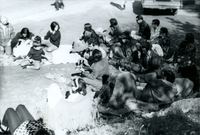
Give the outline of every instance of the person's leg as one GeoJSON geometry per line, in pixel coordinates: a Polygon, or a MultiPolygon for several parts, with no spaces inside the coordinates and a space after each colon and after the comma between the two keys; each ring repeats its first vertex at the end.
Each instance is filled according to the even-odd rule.
{"type": "Polygon", "coordinates": [[[3,124],[5,126],[9,127],[9,129],[12,135],[13,133],[18,126],[23,122],[20,118],[16,112],[13,108],[8,108],[5,113],[3,117],[2,125],[3,124]]]}
{"type": "Polygon", "coordinates": [[[16,112],[20,118],[22,122],[26,121],[27,120],[34,120],[33,116],[32,116],[25,106],[20,104],[20,105],[17,106],[16,111],[16,112]]]}
{"type": "Polygon", "coordinates": [[[94,87],[94,89],[95,87],[97,91],[101,89],[100,88],[104,85],[102,85],[102,81],[101,80],[86,78],[88,77],[83,77],[85,78],[82,78],[86,84],[88,84],[94,87]]]}
{"type": "Polygon", "coordinates": [[[34,59],[33,64],[33,66],[27,66],[27,68],[32,69],[39,70],[40,68],[40,61],[35,61],[34,59]]]}
{"type": "Polygon", "coordinates": [[[20,63],[21,67],[26,68],[27,65],[31,65],[30,64],[29,60],[25,60],[20,63]]]}

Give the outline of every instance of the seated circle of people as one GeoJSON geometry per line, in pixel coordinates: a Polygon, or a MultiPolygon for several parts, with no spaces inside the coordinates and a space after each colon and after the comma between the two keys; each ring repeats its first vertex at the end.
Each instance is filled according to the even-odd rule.
{"type": "MultiPolygon", "coordinates": [[[[75,68],[80,71],[77,73],[71,74],[72,77],[77,76],[73,79],[72,92],[84,95],[84,96],[88,94],[86,90],[90,85],[95,93],[94,99],[95,97],[98,101],[98,105],[114,109],[107,113],[121,113],[117,109],[122,109],[126,106],[129,110],[151,110],[158,111],[165,105],[171,104],[173,102],[180,99],[187,98],[193,94],[199,92],[199,77],[195,58],[196,52],[195,39],[193,33],[186,33],[185,37],[176,50],[171,44],[168,28],[160,26],[160,20],[156,19],[151,20],[152,25],[151,29],[146,21],[144,21],[143,16],[139,15],[135,17],[139,28],[138,32],[130,29],[122,32],[123,28],[119,25],[118,18],[111,18],[109,21],[110,24],[109,29],[98,29],[94,30],[91,23],[84,23],[84,30],[78,40],[72,43],[72,49],[69,53],[78,53],[81,58],[75,62],[75,68]],[[163,68],[164,64],[172,66],[174,69],[163,68]],[[114,70],[120,71],[113,75],[114,70]],[[133,105],[137,103],[137,107],[133,105]]],[[[50,25],[50,29],[44,37],[36,36],[25,27],[21,31],[16,34],[14,38],[8,37],[4,40],[5,42],[0,44],[6,52],[6,46],[10,45],[13,50],[13,55],[16,55],[14,61],[21,58],[23,59],[20,65],[23,69],[33,69],[37,70],[41,68],[41,62],[43,58],[52,61],[52,52],[57,50],[60,46],[61,38],[60,25],[54,20],[50,25]],[[29,50],[24,54],[17,55],[15,50],[21,47],[23,43],[28,44],[30,43],[29,50]]],[[[7,24],[9,24],[5,18],[1,18],[1,23],[0,27],[5,27],[10,29],[10,35],[13,35],[13,28],[7,24]]],[[[71,92],[67,91],[65,97],[68,98],[71,92]]],[[[101,108],[96,108],[100,111],[106,111],[101,108]]],[[[14,129],[10,129],[12,133],[16,131],[14,129]]],[[[2,34],[2,29],[0,29],[0,34],[2,34]]]]}

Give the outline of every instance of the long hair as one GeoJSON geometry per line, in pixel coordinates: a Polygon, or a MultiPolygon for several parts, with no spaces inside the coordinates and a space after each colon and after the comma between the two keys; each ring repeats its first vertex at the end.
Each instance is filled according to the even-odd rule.
{"type": "Polygon", "coordinates": [[[54,31],[55,28],[58,24],[58,31],[60,28],[59,24],[55,21],[53,21],[50,25],[52,31],[54,31]]]}
{"type": "Polygon", "coordinates": [[[23,34],[27,34],[26,38],[27,37],[31,36],[30,35],[30,32],[28,28],[26,28],[26,27],[22,29],[20,33],[22,35],[23,34]]]}

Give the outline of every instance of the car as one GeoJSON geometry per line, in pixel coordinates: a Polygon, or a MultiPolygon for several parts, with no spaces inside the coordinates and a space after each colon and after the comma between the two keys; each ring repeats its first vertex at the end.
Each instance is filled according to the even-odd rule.
{"type": "Polygon", "coordinates": [[[177,10],[183,7],[183,0],[141,0],[141,2],[143,9],[144,12],[147,12],[148,9],[152,9],[165,10],[169,10],[170,8],[171,12],[173,12],[175,15],[177,12],[177,10]]]}

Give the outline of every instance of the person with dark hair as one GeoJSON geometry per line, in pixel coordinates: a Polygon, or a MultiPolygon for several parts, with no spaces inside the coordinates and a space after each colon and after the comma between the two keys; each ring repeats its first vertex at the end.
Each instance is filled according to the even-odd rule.
{"type": "Polygon", "coordinates": [[[126,31],[122,33],[119,37],[119,41],[121,45],[119,46],[111,46],[110,55],[110,59],[109,63],[114,66],[117,67],[117,64],[118,66],[120,62],[121,64],[121,61],[131,62],[136,58],[133,58],[133,53],[138,50],[137,49],[136,45],[138,42],[130,36],[130,32],[126,31]]]}
{"type": "Polygon", "coordinates": [[[174,58],[174,62],[177,63],[178,63],[179,66],[183,67],[188,66],[195,65],[195,59],[196,51],[196,47],[194,43],[194,35],[191,33],[186,33],[185,38],[183,41],[182,40],[177,51],[175,54],[174,58]]]}
{"type": "Polygon", "coordinates": [[[55,21],[53,21],[50,25],[50,29],[44,37],[44,40],[41,42],[47,46],[45,49],[47,52],[52,52],[58,49],[60,45],[61,35],[60,31],[60,27],[58,23],[55,21]]]}
{"type": "Polygon", "coordinates": [[[99,40],[98,36],[94,30],[93,29],[91,24],[89,23],[85,23],[84,26],[84,31],[81,36],[80,39],[82,42],[83,40],[85,44],[88,44],[88,41],[91,41],[91,39],[94,44],[95,45],[99,45],[99,40]]]}
{"type": "Polygon", "coordinates": [[[109,29],[107,31],[108,35],[112,36],[111,37],[111,39],[109,43],[110,46],[114,44],[115,43],[119,42],[119,37],[122,33],[122,29],[118,23],[117,19],[116,18],[112,18],[109,20],[110,24],[109,29]]]}
{"type": "Polygon", "coordinates": [[[156,19],[152,20],[151,34],[150,41],[152,41],[157,38],[159,37],[160,29],[160,21],[157,19],[156,19]]]}
{"type": "Polygon", "coordinates": [[[163,55],[165,56],[162,56],[166,59],[170,58],[172,54],[170,53],[172,53],[174,49],[170,47],[170,39],[168,35],[168,29],[165,27],[161,27],[160,29],[159,36],[160,37],[158,37],[153,41],[150,43],[155,44],[159,44],[163,50],[163,55]]]}
{"type": "Polygon", "coordinates": [[[4,55],[4,53],[9,56],[12,54],[11,49],[11,41],[15,34],[13,27],[8,21],[8,19],[4,16],[0,16],[0,48],[1,46],[0,50],[2,50],[4,55]]]}
{"type": "Polygon", "coordinates": [[[21,44],[21,42],[25,41],[29,41],[29,43],[31,39],[32,40],[34,36],[35,35],[31,32],[30,32],[28,28],[24,27],[23,29],[22,27],[22,30],[16,34],[14,38],[12,39],[11,44],[12,49],[16,46],[21,44]]]}
{"type": "MultiPolygon", "coordinates": [[[[34,38],[34,34],[31,32],[30,32],[28,28],[24,27],[23,29],[22,27],[22,30],[16,34],[14,38],[12,39],[11,44],[12,54],[15,53],[14,55],[17,55],[16,58],[17,56],[18,58],[18,54],[16,54],[18,50],[23,52],[24,48],[23,50],[23,47],[19,47],[23,41],[25,44],[25,46],[31,44],[31,42],[34,38]]],[[[21,54],[19,55],[24,55],[22,54],[21,54]]]]}
{"type": "Polygon", "coordinates": [[[58,49],[60,45],[61,37],[60,28],[59,24],[55,21],[53,21],[50,25],[50,29],[42,39],[43,39],[42,44],[45,45],[44,49],[45,53],[45,57],[47,58],[49,62],[52,62],[53,58],[52,52],[58,49]]]}
{"type": "Polygon", "coordinates": [[[98,91],[102,86],[102,76],[105,75],[109,75],[109,66],[107,58],[102,58],[102,54],[100,50],[98,49],[94,49],[92,52],[92,56],[88,59],[91,61],[87,63],[91,63],[91,66],[82,74],[86,77],[83,77],[83,79],[85,83],[90,85],[97,89],[98,91]]]}
{"type": "Polygon", "coordinates": [[[25,106],[20,104],[20,105],[17,106],[16,110],[12,109],[14,108],[8,108],[5,113],[3,117],[2,124],[7,127],[8,127],[11,134],[14,135],[33,135],[31,134],[38,135],[55,135],[54,131],[50,129],[47,128],[43,122],[44,121],[40,119],[36,121],[30,113],[25,106]]]}
{"type": "Polygon", "coordinates": [[[40,69],[40,64],[42,60],[43,55],[45,54],[43,50],[43,47],[41,45],[41,37],[37,36],[34,38],[33,45],[30,49],[30,50],[27,55],[26,57],[27,58],[23,60],[25,61],[22,61],[20,65],[21,65],[24,70],[26,68],[38,70],[40,69]]]}
{"type": "Polygon", "coordinates": [[[193,91],[196,92],[200,92],[199,89],[199,74],[196,65],[195,58],[196,52],[196,48],[195,44],[194,35],[191,33],[186,33],[185,38],[180,44],[178,50],[175,52],[173,62],[176,63],[177,63],[178,70],[182,77],[188,78],[194,83],[194,87],[193,91]]]}
{"type": "Polygon", "coordinates": [[[149,40],[151,35],[151,31],[149,25],[146,23],[141,15],[137,15],[139,16],[136,16],[136,22],[138,23],[139,27],[139,32],[138,30],[137,35],[141,36],[143,39],[149,40]]]}
{"type": "Polygon", "coordinates": [[[55,6],[56,11],[58,11],[60,7],[62,10],[64,7],[64,5],[63,0],[54,0],[56,1],[52,4],[50,5],[55,6]],[[59,3],[59,1],[60,1],[60,2],[59,3]]]}

